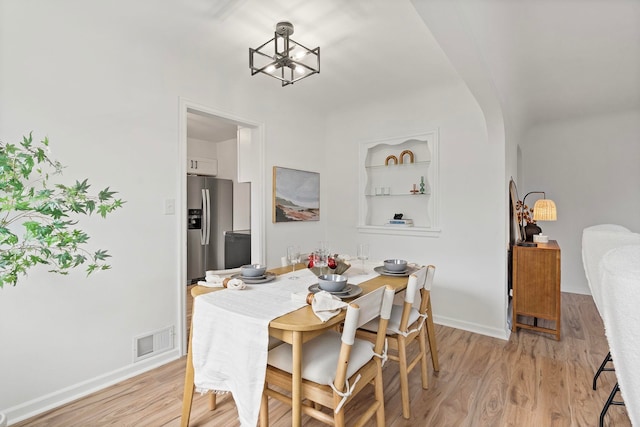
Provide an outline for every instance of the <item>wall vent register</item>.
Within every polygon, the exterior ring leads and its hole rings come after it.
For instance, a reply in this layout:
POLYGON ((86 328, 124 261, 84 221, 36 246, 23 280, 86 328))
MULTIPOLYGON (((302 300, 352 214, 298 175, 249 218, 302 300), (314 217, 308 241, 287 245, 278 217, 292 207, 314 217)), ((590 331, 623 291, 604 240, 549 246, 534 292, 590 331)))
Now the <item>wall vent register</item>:
POLYGON ((166 328, 138 336, 134 338, 134 362, 140 361, 167 351, 173 348, 174 327, 171 327, 166 328))

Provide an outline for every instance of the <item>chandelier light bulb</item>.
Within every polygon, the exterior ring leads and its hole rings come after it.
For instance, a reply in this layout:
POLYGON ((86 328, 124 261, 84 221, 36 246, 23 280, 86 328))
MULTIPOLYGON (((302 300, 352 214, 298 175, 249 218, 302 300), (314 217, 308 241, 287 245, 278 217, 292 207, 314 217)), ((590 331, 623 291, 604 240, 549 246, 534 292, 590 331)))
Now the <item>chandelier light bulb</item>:
POLYGON ((296 49, 293 54, 293 58, 296 60, 299 60, 305 57, 307 54, 304 50, 300 49, 296 49))

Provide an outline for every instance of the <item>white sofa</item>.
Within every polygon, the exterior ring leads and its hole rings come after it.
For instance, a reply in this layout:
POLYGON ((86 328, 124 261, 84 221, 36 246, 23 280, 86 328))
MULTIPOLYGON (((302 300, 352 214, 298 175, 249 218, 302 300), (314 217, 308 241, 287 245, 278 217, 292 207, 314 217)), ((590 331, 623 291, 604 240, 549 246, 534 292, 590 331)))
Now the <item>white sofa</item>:
MULTIPOLYGON (((621 286, 622 281, 617 275, 629 276, 626 270, 633 270, 636 261, 640 267, 640 257, 629 264, 624 264, 618 259, 629 251, 633 252, 633 248, 640 248, 640 234, 631 231, 625 227, 613 224, 603 224, 584 228, 582 238, 582 255, 585 273, 595 304, 604 324, 608 342, 611 350, 594 376, 593 385, 594 391, 596 387, 596 381, 601 372, 613 370, 604 366, 610 361, 615 359, 616 373, 618 381, 603 409, 600 420, 602 426, 604 416, 619 386, 629 413, 640 403, 638 395, 632 393, 640 389, 640 384, 635 384, 630 378, 634 375, 633 370, 621 367, 630 360, 624 356, 628 351, 623 352, 615 349, 630 343, 621 343, 620 336, 624 334, 637 335, 635 345, 636 351, 640 353, 640 331, 632 321, 626 324, 629 331, 625 331, 617 326, 619 318, 616 308, 620 300, 631 300, 635 298, 633 305, 637 309, 640 305, 640 277, 635 278, 639 290, 638 294, 630 293, 621 286)), ((635 419, 630 417, 633 425, 640 425, 640 419, 635 419)), ((636 364, 636 370, 640 376, 640 365, 636 364)), ((630 336, 624 339, 629 340, 630 336)))
POLYGON ((602 306, 604 313, 604 321, 607 338, 614 363, 619 386, 629 417, 633 426, 640 426, 640 331, 639 327, 640 323, 640 244, 622 246, 606 252, 601 264, 602 272, 601 281, 606 290, 602 295, 602 306))
POLYGON ((601 263, 604 256, 608 251, 618 247, 627 245, 640 244, 640 234, 632 232, 627 228, 619 225, 611 224, 603 224, 584 228, 582 236, 582 256, 585 273, 590 290, 595 303, 601 317, 603 316, 601 308, 602 287, 601 278, 602 273, 601 268, 601 263))

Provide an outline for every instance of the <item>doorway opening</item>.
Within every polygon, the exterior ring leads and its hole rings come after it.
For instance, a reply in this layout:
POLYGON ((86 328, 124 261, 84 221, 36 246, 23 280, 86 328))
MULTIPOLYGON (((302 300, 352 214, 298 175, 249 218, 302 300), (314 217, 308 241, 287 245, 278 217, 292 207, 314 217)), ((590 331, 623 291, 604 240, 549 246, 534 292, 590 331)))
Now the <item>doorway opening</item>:
POLYGON ((205 275, 205 270, 231 268, 233 264, 245 259, 250 263, 264 263, 264 222, 265 208, 263 170, 263 125, 258 123, 185 100, 180 101, 180 145, 179 149, 180 167, 178 215, 180 240, 179 254, 181 259, 178 286, 180 306, 177 323, 181 325, 181 353, 186 354, 187 306, 188 298, 185 285, 193 283, 205 275), (195 200, 191 189, 195 176, 212 185, 211 191, 200 190, 207 198, 195 200), (221 183, 230 189, 225 197, 214 197, 215 190, 221 183), (201 237, 214 235, 205 247, 200 245, 201 237), (192 258, 202 258, 205 262, 200 264, 192 258), (220 208, 219 215, 214 212, 216 204, 220 208), (207 234, 201 231, 208 226, 207 234), (215 235, 208 232, 217 230, 215 235), (210 202, 205 205, 202 200, 210 202), (197 248, 193 248, 195 240, 197 248))

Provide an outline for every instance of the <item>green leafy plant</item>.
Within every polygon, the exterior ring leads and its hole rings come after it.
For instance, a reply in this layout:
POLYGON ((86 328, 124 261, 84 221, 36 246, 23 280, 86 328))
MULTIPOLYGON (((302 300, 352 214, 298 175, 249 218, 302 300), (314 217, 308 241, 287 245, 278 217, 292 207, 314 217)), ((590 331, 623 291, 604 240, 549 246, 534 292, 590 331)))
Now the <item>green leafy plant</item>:
POLYGON ((94 195, 89 193, 90 185, 86 179, 69 186, 49 182, 51 175, 62 175, 63 165, 49 157, 49 142, 46 137, 38 144, 34 142, 30 133, 18 144, 7 144, 0 142, 0 288, 7 284, 16 285, 20 275, 26 275, 29 269, 39 264, 50 266, 50 272, 66 274, 72 269, 86 263, 87 274, 111 268, 105 261, 110 256, 104 249, 90 252, 84 248, 89 238, 87 233, 75 227, 78 222, 77 216, 98 213, 104 218, 125 203, 120 199, 114 198, 115 192, 107 188, 94 195), (21 228, 24 233, 20 238, 17 233, 21 228))

